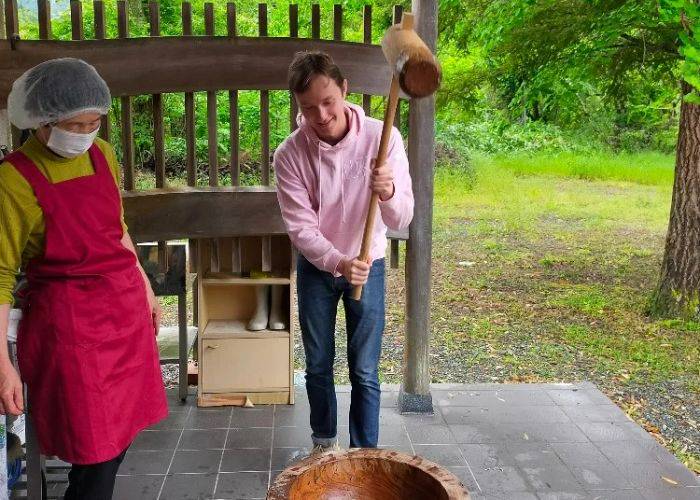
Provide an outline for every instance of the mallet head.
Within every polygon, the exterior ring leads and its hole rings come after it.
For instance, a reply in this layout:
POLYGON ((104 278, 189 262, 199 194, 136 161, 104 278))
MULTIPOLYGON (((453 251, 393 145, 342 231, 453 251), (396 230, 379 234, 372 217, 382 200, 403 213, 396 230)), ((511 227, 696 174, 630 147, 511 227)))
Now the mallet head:
POLYGON ((441 78, 441 71, 439 63, 428 47, 413 29, 413 14, 404 13, 401 24, 394 25, 388 29, 382 41, 382 49, 387 60, 399 80, 399 84, 404 93, 411 97, 417 98, 429 96, 435 92, 439 86, 441 78))

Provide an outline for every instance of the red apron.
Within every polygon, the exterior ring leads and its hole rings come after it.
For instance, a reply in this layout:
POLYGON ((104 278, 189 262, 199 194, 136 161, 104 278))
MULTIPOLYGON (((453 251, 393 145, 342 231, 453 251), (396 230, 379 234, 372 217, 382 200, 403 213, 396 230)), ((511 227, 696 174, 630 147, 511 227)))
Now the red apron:
POLYGON ((18 336, 18 360, 22 379, 27 385, 33 420, 42 453, 56 456, 72 464, 93 464, 113 459, 127 447, 141 430, 167 417, 167 403, 160 368, 158 350, 144 282, 133 253, 122 245, 121 204, 118 190, 103 153, 94 143, 89 151, 95 174, 51 184, 27 156, 18 151, 6 157, 31 185, 45 217, 45 254, 30 261, 26 269, 29 284, 25 309, 18 336))

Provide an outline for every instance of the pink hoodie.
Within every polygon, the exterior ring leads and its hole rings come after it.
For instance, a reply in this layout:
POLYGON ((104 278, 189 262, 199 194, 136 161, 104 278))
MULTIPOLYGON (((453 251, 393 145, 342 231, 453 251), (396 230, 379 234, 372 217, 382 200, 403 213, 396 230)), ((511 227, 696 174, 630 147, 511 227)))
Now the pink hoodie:
MULTIPOLYGON (((299 127, 277 149, 274 156, 274 166, 277 182, 277 193, 282 215, 292 243, 318 269, 340 276, 336 269, 341 258, 356 258, 359 254, 370 195, 369 185, 371 162, 376 156, 382 132, 382 122, 370 117, 366 117, 362 108, 346 102, 349 131, 341 141, 333 146, 321 141, 300 114, 298 118, 299 127)), ((395 191, 393 197, 380 203, 375 223, 370 256, 372 260, 384 257, 387 244, 386 233, 387 227, 397 230, 406 228, 412 220, 414 203, 408 163, 400 133, 393 128, 386 162, 393 167, 395 191)))

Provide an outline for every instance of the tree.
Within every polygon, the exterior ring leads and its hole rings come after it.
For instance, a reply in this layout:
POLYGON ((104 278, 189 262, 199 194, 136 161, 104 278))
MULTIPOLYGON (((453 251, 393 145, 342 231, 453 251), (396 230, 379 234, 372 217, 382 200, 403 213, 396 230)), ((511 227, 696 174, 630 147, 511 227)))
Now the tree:
POLYGON ((472 16, 472 30, 457 30, 465 35, 463 44, 480 43, 488 61, 490 80, 503 104, 510 109, 513 117, 547 121, 563 125, 576 124, 611 109, 613 147, 618 147, 620 132, 629 127, 643 127, 653 123, 665 123, 674 106, 659 106, 660 110, 642 117, 633 112, 640 107, 651 108, 650 103, 672 101, 675 96, 669 93, 677 80, 675 73, 679 58, 676 46, 677 30, 668 20, 660 18, 656 0, 536 0, 525 2, 514 0, 481 0, 481 11, 472 16))
POLYGON ((700 35, 694 27, 700 18, 700 10, 696 2, 688 0, 661 0, 661 12, 666 18, 674 19, 681 30, 679 37, 681 42, 679 51, 683 58, 681 69, 682 80, 681 87, 684 98, 681 107, 680 122, 676 156, 676 165, 671 212, 659 285, 652 301, 651 312, 661 316, 677 316, 690 319, 700 319, 700 96, 696 93, 700 88, 700 35))

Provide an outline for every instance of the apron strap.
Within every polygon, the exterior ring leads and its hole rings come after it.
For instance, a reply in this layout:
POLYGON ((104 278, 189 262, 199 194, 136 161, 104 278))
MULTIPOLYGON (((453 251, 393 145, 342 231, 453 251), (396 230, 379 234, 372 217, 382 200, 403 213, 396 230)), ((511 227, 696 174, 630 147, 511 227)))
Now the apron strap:
POLYGON ((48 179, 42 174, 31 159, 26 154, 19 150, 17 150, 5 157, 4 160, 12 164, 27 181, 35 191, 39 188, 40 189, 50 186, 48 179))
POLYGON ((93 142, 88 151, 96 175, 101 177, 106 174, 112 177, 111 171, 110 171, 106 157, 96 143, 93 142))

